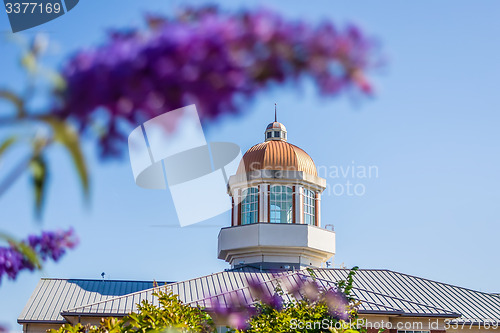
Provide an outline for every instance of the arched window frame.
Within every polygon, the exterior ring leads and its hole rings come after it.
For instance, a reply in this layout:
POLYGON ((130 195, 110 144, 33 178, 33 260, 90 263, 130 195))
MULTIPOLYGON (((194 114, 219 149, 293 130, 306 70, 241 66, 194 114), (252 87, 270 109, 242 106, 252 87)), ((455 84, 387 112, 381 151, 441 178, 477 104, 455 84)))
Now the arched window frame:
POLYGON ((316 193, 313 191, 306 188, 304 188, 303 191, 303 219, 305 224, 314 225, 316 225, 316 193))
POLYGON ((258 187, 249 187, 251 188, 246 188, 242 190, 241 199, 242 197, 241 204, 241 211, 240 224, 242 225, 253 224, 258 222, 258 198, 259 194, 258 187))
POLYGON ((293 223, 294 210, 293 199, 293 190, 291 186, 281 185, 275 185, 271 186, 270 193, 270 210, 269 223, 293 223), (278 206, 281 209, 277 209, 278 206), (275 190, 279 189, 279 191, 275 190))

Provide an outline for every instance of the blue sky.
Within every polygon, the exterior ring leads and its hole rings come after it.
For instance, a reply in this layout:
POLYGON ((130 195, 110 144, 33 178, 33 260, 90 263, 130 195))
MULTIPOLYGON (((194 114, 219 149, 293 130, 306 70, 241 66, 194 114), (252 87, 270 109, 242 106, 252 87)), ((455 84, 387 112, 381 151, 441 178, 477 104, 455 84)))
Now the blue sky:
MULTIPOLYGON (((497 60, 500 49, 500 2, 440 1, 399 2, 335 1, 296 2, 284 1, 245 1, 247 7, 266 5, 288 17, 314 21, 330 19, 338 23, 356 22, 379 39, 388 61, 386 69, 374 75, 377 88, 376 97, 359 103, 346 99, 321 99, 307 80, 299 87, 289 85, 264 92, 246 107, 242 116, 228 117, 205 129, 208 141, 232 141, 246 149, 262 140, 265 127, 272 119, 274 102, 279 103, 279 118, 287 127, 289 140, 309 153, 317 164, 328 167, 377 166, 378 178, 349 180, 364 185, 364 196, 324 195, 322 202, 322 224, 334 224, 337 235, 336 265, 385 268, 487 292, 499 292, 498 278, 500 274, 498 238, 500 231, 500 172, 500 120, 499 67, 497 60)), ((85 147, 92 175, 92 193, 90 205, 84 204, 74 171, 64 151, 54 149, 50 155, 52 174, 43 222, 34 220, 28 177, 20 179, 0 201, 0 228, 21 237, 31 232, 74 226, 81 240, 80 246, 58 263, 46 265, 42 272, 24 273, 14 282, 3 279, 0 289, 0 320, 17 330, 15 321, 40 277, 98 278, 104 270, 108 279, 137 279, 180 280, 219 271, 228 266, 216 258, 217 236, 220 227, 230 225, 230 214, 224 214, 194 227, 179 228, 170 194, 166 191, 143 190, 135 185, 127 157, 120 161, 100 163, 91 145, 85 147)), ((84 0, 67 15, 25 33, 46 32, 59 49, 47 60, 56 67, 75 50, 98 43, 103 37, 106 28, 142 24, 142 13, 157 12, 170 13, 181 1, 84 0)), ((0 14, 0 86, 21 84, 22 79, 16 63, 17 48, 6 42, 9 28, 6 13, 0 14)), ((227 8, 239 8, 244 1, 226 1, 221 4, 227 8)), ((346 179, 328 177, 328 184, 345 183, 346 179)), ((0 167, 0 176, 7 169, 0 167)), ((0 137, 7 133, 3 127, 0 137)))

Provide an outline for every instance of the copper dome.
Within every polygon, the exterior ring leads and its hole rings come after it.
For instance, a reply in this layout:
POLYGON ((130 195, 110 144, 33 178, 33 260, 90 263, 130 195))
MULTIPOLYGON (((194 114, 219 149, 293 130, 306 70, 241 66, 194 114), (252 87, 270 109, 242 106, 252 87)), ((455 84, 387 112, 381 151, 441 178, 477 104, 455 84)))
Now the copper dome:
POLYGON ((316 167, 312 159, 305 151, 298 147, 285 141, 278 140, 276 141, 266 141, 253 146, 245 153, 236 173, 239 174, 261 169, 274 170, 302 171, 312 175, 317 176, 317 172, 316 167))

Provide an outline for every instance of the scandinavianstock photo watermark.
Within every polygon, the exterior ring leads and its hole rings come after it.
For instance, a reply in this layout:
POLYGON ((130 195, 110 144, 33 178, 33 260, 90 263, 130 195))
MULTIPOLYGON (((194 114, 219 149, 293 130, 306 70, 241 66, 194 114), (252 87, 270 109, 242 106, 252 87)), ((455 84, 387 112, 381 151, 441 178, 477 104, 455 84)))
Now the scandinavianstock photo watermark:
MULTIPOLYGON (((369 185, 370 185, 379 178, 379 167, 375 164, 363 164, 351 161, 352 163, 335 165, 316 165, 317 175, 320 179, 308 179, 322 185, 322 196, 351 197, 360 197, 365 196, 368 192, 369 185)), ((262 177, 266 178, 283 179, 296 179, 298 186, 305 176, 301 176, 296 173, 301 171, 294 165, 285 167, 278 165, 267 166, 263 168, 260 162, 253 162, 249 164, 247 169, 256 171, 261 173, 262 177)))
POLYGON ((369 183, 370 182, 379 178, 379 167, 375 164, 362 164, 352 161, 348 164, 332 165, 328 166, 322 165, 318 165, 317 168, 318 176, 322 178, 326 179, 326 187, 322 195, 325 196, 337 196, 360 197, 367 194, 369 183))

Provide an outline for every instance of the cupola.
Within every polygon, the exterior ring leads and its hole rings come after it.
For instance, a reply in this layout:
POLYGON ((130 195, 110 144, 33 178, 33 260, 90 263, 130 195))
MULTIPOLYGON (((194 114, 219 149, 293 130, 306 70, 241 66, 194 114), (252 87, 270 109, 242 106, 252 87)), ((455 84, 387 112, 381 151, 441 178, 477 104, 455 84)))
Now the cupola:
POLYGON ((234 267, 249 265, 266 269, 276 269, 312 267, 319 267, 335 254, 335 232, 321 228, 321 194, 326 187, 326 180, 318 176, 316 166, 311 157, 302 149, 288 142, 286 127, 277 121, 275 108, 275 121, 268 125, 265 131, 265 141, 253 146, 245 153, 235 174, 229 178, 228 191, 232 201, 231 227, 223 228, 219 235, 219 246, 218 257, 227 261, 234 267))

